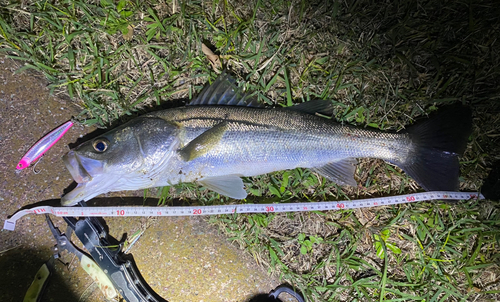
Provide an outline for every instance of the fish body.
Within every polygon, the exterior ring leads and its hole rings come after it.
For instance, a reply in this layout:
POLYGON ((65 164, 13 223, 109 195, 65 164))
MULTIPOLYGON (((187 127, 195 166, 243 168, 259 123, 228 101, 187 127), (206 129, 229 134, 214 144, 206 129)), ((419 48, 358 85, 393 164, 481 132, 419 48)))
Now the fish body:
POLYGON ((329 179, 341 185, 356 185, 354 178, 356 158, 366 157, 383 159, 400 167, 416 180, 426 190, 457 190, 459 169, 457 156, 463 151, 470 128, 470 112, 463 107, 455 108, 399 133, 385 132, 339 124, 315 113, 328 109, 330 101, 314 101, 287 108, 272 109, 248 107, 254 103, 234 85, 234 80, 227 75, 223 75, 188 106, 160 111, 139 117, 70 151, 64 158, 67 167, 79 186, 62 198, 63 205, 72 205, 82 200, 86 201, 100 194, 112 191, 132 190, 169 185, 185 182, 196 182, 219 193, 234 198, 241 199, 247 196, 241 177, 253 176, 300 167, 312 169, 329 179), (465 120, 457 129, 456 118, 465 120))
POLYGON ((173 184, 181 182, 194 182, 209 177, 221 177, 225 175, 253 176, 300 167, 305 168, 320 168, 331 163, 343 161, 355 162, 351 159, 359 157, 370 157, 381 158, 391 162, 401 160, 406 157, 412 146, 407 135, 372 131, 339 124, 321 117, 297 111, 284 109, 266 109, 222 106, 218 107, 204 106, 206 107, 185 107, 161 112, 148 116, 161 118, 179 126, 178 136, 180 149, 169 162, 169 167, 165 172, 163 185, 173 184), (189 160, 183 152, 183 148, 205 133, 216 136, 216 126, 223 133, 221 137, 216 137, 217 143, 201 155, 189 160))

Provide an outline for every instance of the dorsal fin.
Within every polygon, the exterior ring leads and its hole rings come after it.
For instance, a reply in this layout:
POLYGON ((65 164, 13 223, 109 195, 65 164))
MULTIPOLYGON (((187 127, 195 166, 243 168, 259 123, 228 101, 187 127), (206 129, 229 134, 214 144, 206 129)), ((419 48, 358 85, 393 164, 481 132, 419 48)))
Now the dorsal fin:
POLYGON ((263 104, 260 104, 255 97, 250 95, 249 93, 245 93, 241 88, 237 86, 235 79, 224 70, 212 84, 204 88, 196 98, 187 104, 191 106, 196 105, 217 105, 253 107, 263 107, 263 104))
POLYGON ((329 116, 333 115, 333 107, 331 101, 327 100, 323 100, 317 99, 318 100, 313 100, 297 104, 292 106, 286 107, 283 109, 297 111, 314 115, 317 113, 329 116))

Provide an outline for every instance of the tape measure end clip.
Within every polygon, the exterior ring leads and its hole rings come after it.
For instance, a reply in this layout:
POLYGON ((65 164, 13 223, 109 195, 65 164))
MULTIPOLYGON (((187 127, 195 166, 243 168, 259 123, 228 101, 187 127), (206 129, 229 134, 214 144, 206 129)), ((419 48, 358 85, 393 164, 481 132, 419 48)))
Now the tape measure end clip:
POLYGON ((10 231, 14 231, 15 229, 15 225, 16 225, 15 221, 13 222, 8 220, 7 219, 4 223, 3 229, 10 231))

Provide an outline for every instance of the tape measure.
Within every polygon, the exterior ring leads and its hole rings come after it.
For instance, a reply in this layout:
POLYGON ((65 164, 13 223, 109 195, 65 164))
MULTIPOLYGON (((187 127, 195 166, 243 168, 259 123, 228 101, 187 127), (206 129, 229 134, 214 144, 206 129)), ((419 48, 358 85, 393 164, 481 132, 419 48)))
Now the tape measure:
POLYGON ((10 218, 5 221, 3 228, 12 231, 15 229, 16 221, 27 214, 50 214, 61 217, 120 217, 143 216, 189 216, 214 215, 240 213, 256 213, 289 212, 320 211, 330 210, 353 209, 400 204, 431 200, 457 200, 484 199, 483 195, 477 192, 440 192, 436 191, 386 197, 354 200, 313 202, 301 203, 257 204, 243 204, 204 206, 164 207, 115 206, 103 207, 61 207, 41 206, 23 210, 16 213, 10 218))

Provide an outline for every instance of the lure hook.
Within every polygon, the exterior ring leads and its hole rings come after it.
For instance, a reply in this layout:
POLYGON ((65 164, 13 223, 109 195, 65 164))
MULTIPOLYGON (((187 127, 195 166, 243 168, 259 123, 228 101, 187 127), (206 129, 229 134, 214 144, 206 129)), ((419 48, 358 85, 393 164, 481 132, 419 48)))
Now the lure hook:
POLYGON ((36 164, 34 164, 32 169, 34 174, 38 174, 42 171, 40 170, 36 170, 36 168, 37 164, 41 161, 44 156, 43 154, 35 163, 36 164))

